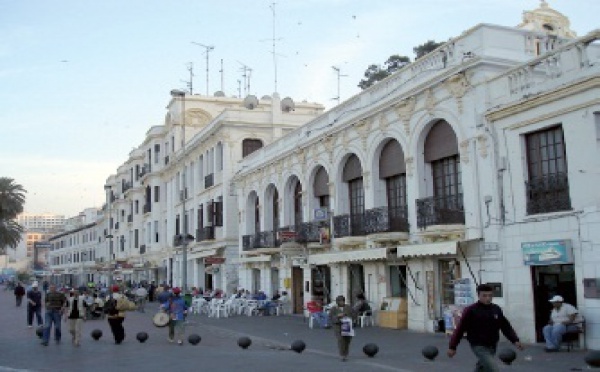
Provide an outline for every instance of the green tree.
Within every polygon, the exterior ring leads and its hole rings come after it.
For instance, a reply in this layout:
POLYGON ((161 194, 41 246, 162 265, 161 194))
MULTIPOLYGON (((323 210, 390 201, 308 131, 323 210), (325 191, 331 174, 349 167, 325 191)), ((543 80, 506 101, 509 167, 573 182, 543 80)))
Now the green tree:
POLYGON ((392 55, 385 62, 383 67, 379 65, 375 64, 371 64, 367 69, 364 74, 364 78, 360 81, 358 85, 361 89, 365 89, 382 80, 389 76, 410 62, 410 60, 407 56, 392 55))
POLYGON ((420 58, 434 50, 445 43, 441 42, 439 42, 439 43, 432 40, 429 40, 425 43, 417 46, 413 48, 416 57, 414 58, 416 59, 420 58))
POLYGON ((6 177, 0 177, 0 248, 3 252, 6 247, 16 248, 21 239, 23 228, 13 220, 17 215, 23 211, 23 206, 25 202, 25 194, 27 191, 20 185, 15 183, 13 179, 6 177))

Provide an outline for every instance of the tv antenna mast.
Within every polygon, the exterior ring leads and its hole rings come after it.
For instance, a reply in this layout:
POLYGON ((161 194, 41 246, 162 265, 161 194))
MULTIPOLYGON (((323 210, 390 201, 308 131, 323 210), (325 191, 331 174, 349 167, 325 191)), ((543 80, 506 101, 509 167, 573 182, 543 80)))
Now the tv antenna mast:
POLYGON ((253 69, 238 60, 237 62, 241 65, 242 65, 242 68, 240 69, 243 73, 242 74, 244 85, 244 95, 250 94, 250 86, 251 74, 253 70, 253 69))
POLYGON ((215 47, 211 45, 212 46, 208 46, 197 42, 191 42, 191 43, 204 48, 207 50, 203 53, 206 55, 206 94, 208 97, 209 93, 209 53, 214 50, 215 47))
POLYGON ((348 76, 348 75, 341 74, 341 68, 336 66, 331 66, 331 67, 335 72, 337 75, 337 97, 332 98, 332 100, 337 100, 337 103, 339 106, 340 102, 340 78, 348 76))
POLYGON ((221 67, 219 71, 220 72, 221 80, 221 91, 224 92, 224 72, 223 63, 223 59, 221 59, 220 62, 221 67))
POLYGON ((193 77, 195 76, 193 72, 193 62, 189 62, 187 65, 187 69, 189 73, 189 80, 187 81, 185 81, 191 96, 193 93, 193 77))

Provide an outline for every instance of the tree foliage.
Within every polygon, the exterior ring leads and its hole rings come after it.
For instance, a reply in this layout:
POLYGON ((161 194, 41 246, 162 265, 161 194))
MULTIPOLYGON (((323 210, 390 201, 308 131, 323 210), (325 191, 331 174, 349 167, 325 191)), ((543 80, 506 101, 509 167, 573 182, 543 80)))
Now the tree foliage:
MULTIPOLYGON (((389 57, 385 62, 383 66, 376 64, 370 64, 364 74, 364 78, 359 82, 358 87, 365 89, 384 79, 411 62, 409 57, 405 56, 401 56, 396 54, 389 57)), ((417 59, 436 49, 438 47, 444 43, 438 43, 432 40, 429 40, 425 43, 414 47, 413 50, 417 59)))
POLYGON ((23 206, 25 202, 25 194, 27 191, 20 185, 15 183, 13 179, 6 177, 0 177, 0 249, 4 250, 5 247, 16 248, 21 239, 23 229, 14 219, 17 215, 23 211, 23 206))

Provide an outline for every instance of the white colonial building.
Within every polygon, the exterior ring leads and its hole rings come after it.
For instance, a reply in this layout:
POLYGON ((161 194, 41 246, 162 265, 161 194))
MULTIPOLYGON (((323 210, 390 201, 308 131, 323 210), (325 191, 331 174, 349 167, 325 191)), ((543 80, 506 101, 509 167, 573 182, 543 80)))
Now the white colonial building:
POLYGON ((432 331, 446 310, 475 301, 475 284, 493 283, 497 299, 525 341, 539 341, 541 327, 549 319, 549 295, 561 294, 587 317, 587 342, 589 347, 600 347, 600 294, 596 291, 600 260, 598 227, 600 194, 593 187, 600 179, 598 163, 600 63, 599 31, 577 39, 569 27, 568 19, 543 2, 540 8, 524 14, 523 24, 516 28, 481 24, 442 45, 434 51, 242 161, 235 182, 240 213, 240 285, 251 290, 290 290, 297 313, 312 296, 328 301, 341 294, 353 300, 360 291, 378 307, 386 297, 402 297, 407 304, 407 325, 410 329, 432 331))

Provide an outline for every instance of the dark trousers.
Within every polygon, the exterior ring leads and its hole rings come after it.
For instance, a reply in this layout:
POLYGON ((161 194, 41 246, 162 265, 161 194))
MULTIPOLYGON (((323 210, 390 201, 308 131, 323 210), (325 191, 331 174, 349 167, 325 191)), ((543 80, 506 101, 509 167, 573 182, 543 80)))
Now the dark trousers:
POLYGON ((20 307, 22 302, 23 296, 24 295, 16 295, 16 306, 19 307, 20 307))
POLYGON ((41 311, 41 305, 36 306, 28 305, 27 317, 28 325, 32 327, 34 315, 35 314, 37 321, 38 326, 43 324, 43 321, 41 311))
POLYGON ((125 331, 123 325, 124 318, 122 317, 111 317, 107 319, 111 329, 111 331, 114 337, 115 343, 120 344, 125 338, 125 331))
POLYGON ((349 353, 349 348, 352 337, 348 336, 346 336, 336 335, 338 347, 339 355, 342 357, 347 357, 349 353))

